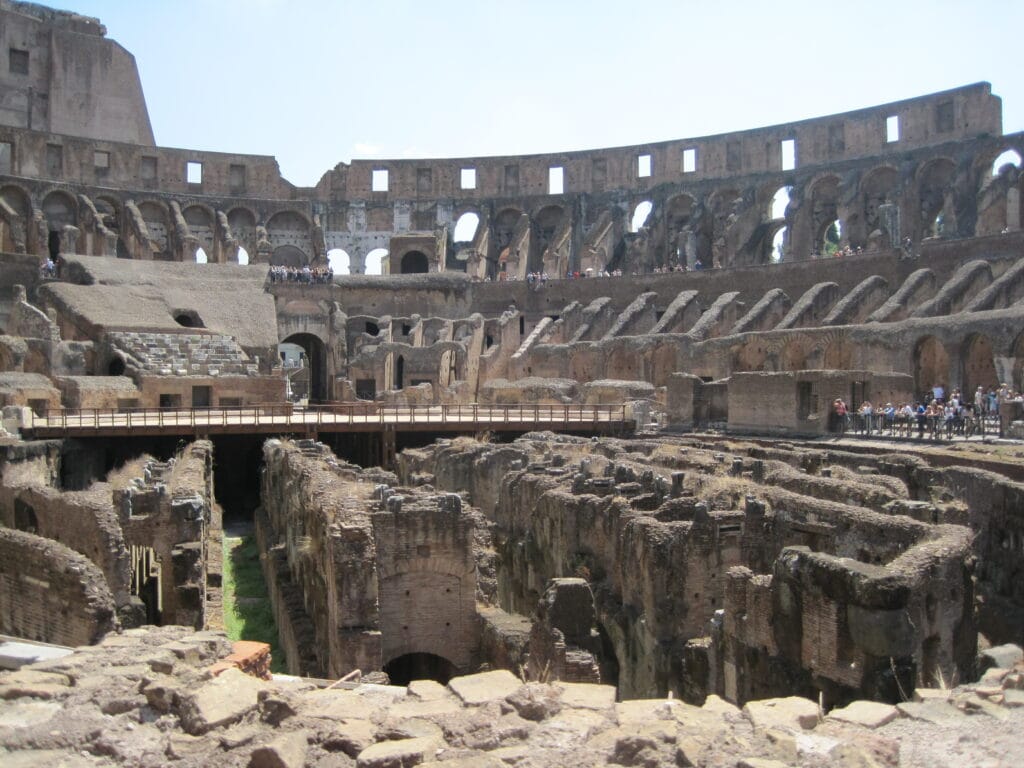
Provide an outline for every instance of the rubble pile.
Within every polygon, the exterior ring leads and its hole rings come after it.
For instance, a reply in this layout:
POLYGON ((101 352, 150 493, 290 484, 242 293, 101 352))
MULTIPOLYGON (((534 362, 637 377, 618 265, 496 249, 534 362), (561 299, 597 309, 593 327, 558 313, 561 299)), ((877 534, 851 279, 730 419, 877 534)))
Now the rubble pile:
POLYGON ((79 648, 74 654, 0 674, 0 764, 6 766, 248 766, 392 768, 418 765, 457 768, 607 765, 769 768, 835 766, 866 768, 900 766, 1017 766, 1024 760, 1024 664, 1019 647, 992 648, 981 661, 990 665, 979 683, 942 690, 916 690, 911 700, 895 705, 860 701, 824 714, 811 700, 793 697, 750 702, 740 709, 712 695, 699 707, 671 699, 616 701, 614 687, 580 683, 525 683, 505 669, 454 678, 446 687, 432 681, 415 681, 406 687, 360 684, 324 689, 304 680, 259 680, 233 665, 258 669, 264 657, 254 643, 233 647, 221 634, 176 627, 146 627, 108 636, 100 645, 79 648), (229 658, 228 668, 213 674, 229 658))

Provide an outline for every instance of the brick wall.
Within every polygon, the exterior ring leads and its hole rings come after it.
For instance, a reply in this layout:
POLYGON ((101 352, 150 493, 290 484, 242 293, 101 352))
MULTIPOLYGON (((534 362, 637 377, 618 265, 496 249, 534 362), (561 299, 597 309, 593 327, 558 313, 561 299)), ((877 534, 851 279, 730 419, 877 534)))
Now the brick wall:
POLYGON ((116 625, 113 598, 99 569, 83 556, 60 544, 29 533, 0 528, 0 629, 3 633, 38 641, 74 646, 96 643, 116 625))

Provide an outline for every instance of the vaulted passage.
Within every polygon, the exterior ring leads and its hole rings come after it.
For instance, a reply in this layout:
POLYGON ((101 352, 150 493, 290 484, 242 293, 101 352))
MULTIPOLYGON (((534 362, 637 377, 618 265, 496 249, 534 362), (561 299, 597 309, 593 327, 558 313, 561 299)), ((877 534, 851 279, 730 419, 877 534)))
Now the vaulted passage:
POLYGON ((430 679, 445 685, 455 675, 457 671, 454 665, 443 657, 428 653, 410 653, 398 657, 384 665, 383 669, 389 676, 392 685, 405 686, 414 680, 430 679))
POLYGON ((411 251, 403 255, 401 263, 401 274, 409 274, 426 273, 430 270, 427 256, 420 251, 411 251))
POLYGON ((308 388, 307 393, 310 401, 318 401, 327 399, 328 395, 327 374, 327 357, 326 348, 322 340, 316 336, 306 333, 298 333, 290 336, 283 340, 282 343, 290 343, 302 347, 309 365, 308 372, 308 388))

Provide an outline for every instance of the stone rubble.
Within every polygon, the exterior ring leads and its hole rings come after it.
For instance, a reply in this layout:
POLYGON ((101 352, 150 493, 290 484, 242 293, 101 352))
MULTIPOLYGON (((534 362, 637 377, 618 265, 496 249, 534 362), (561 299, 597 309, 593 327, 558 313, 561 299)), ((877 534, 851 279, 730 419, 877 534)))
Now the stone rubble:
POLYGON ((13 672, 0 673, 0 764, 9 767, 150 766, 284 768, 351 766, 358 768, 502 768, 548 768, 599 765, 723 768, 870 768, 966 766, 1014 767, 1024 764, 1024 660, 1010 647, 988 658, 1014 661, 1014 668, 991 667, 980 682, 947 690, 918 689, 912 700, 895 706, 861 700, 822 716, 815 702, 794 697, 748 702, 742 709, 711 695, 700 708, 674 699, 616 701, 612 687, 577 683, 521 683, 510 671, 498 670, 455 678, 446 687, 432 681, 415 681, 406 688, 368 684, 322 689, 303 679, 260 680, 222 661, 240 651, 219 634, 169 626, 128 630, 64 658, 40 662, 13 672))

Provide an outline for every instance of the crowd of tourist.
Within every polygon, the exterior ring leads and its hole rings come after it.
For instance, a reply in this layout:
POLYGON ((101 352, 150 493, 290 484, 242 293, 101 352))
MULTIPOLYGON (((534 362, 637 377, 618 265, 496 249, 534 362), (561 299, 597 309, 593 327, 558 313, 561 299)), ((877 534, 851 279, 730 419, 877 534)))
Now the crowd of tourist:
POLYGON ((270 279, 272 283, 294 283, 317 284, 331 283, 333 276, 333 271, 330 265, 319 267, 312 267, 306 265, 302 267, 276 266, 270 266, 270 279))
MULTIPOLYGON (((830 417, 830 431, 842 434, 851 431, 866 435, 887 435, 912 437, 915 431, 918 438, 949 439, 955 436, 969 437, 975 434, 986 434, 986 422, 998 421, 1001 404, 1024 401, 1024 396, 1003 383, 998 387, 977 387, 972 400, 968 400, 959 389, 954 389, 947 398, 944 386, 937 384, 914 403, 902 402, 895 404, 890 402, 877 406, 866 400, 853 412, 841 397, 833 401, 830 417)), ((990 425, 994 432, 1002 426, 990 425)))

